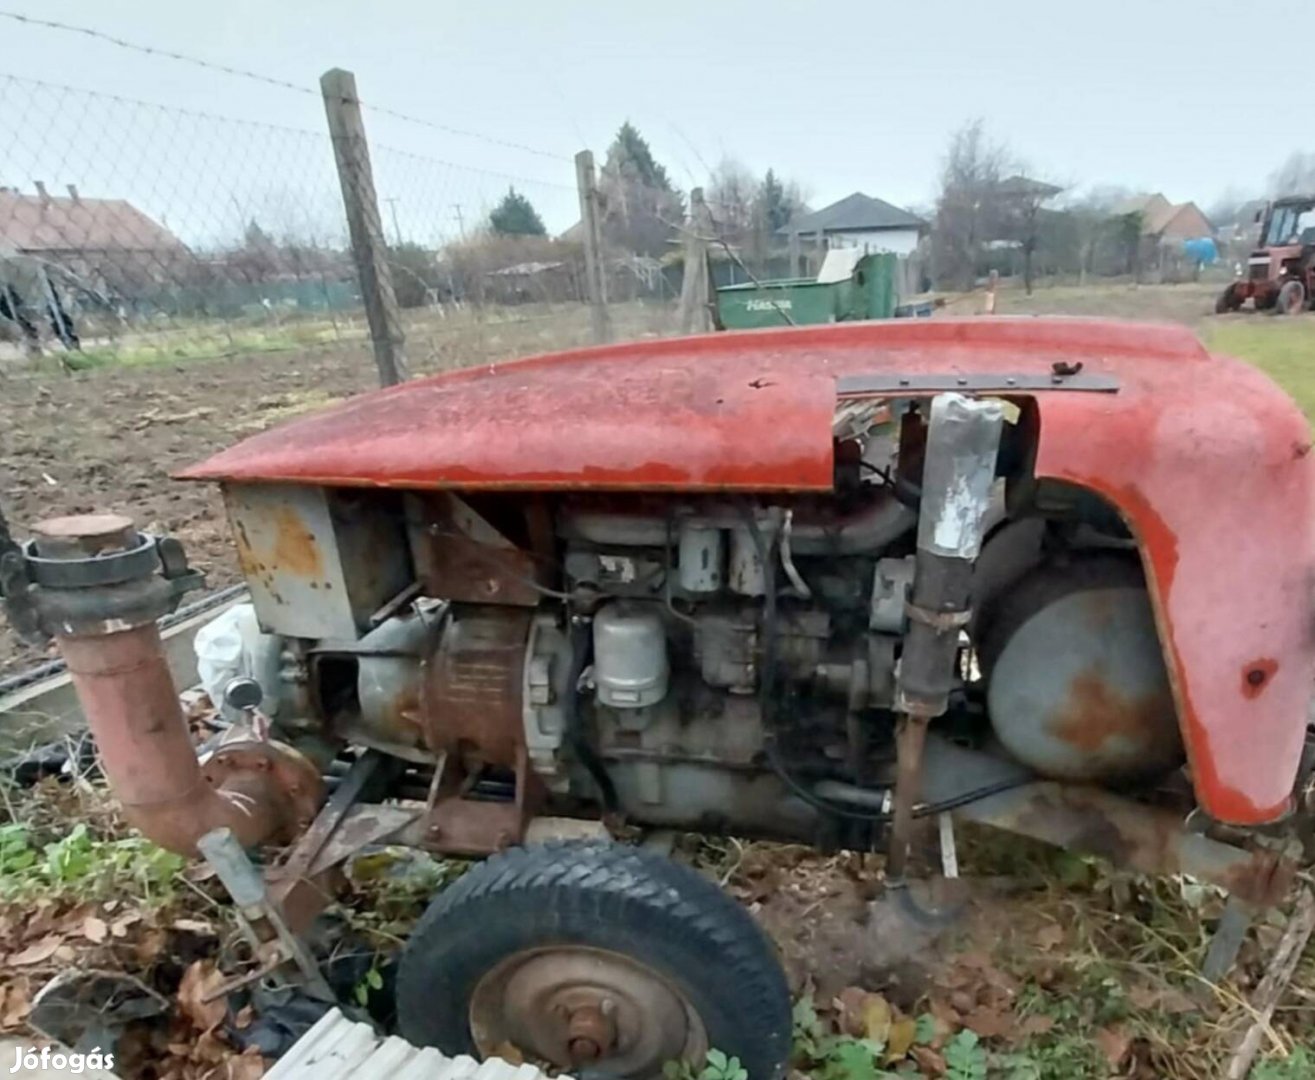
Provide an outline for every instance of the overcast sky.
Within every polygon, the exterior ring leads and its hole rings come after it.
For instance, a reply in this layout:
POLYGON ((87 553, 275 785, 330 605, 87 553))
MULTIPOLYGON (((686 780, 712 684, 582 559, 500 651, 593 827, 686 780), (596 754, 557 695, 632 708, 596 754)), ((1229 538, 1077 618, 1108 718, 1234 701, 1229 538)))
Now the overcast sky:
MULTIPOLYGON (((8 10, 65 21, 314 87, 321 71, 337 65, 355 71, 363 100, 490 137, 537 147, 565 159, 586 145, 601 157, 621 120, 634 121, 681 188, 699 183, 722 155, 799 180, 817 207, 858 189, 902 205, 929 205, 947 138, 953 129, 977 115, 1040 176, 1075 185, 1114 184, 1208 204, 1227 186, 1254 192, 1289 152, 1315 142, 1300 106, 1281 107, 1285 68, 1315 41, 1315 5, 1306 0, 1258 15, 1232 0, 1109 0, 1094 4, 1035 0, 783 3, 766 0, 631 2, 327 0, 127 0, 115 5, 87 0, 0 0, 8 10)), ((324 114, 317 98, 130 52, 99 41, 0 20, 0 73, 321 132, 324 114)), ((371 139, 426 157, 520 178, 555 228, 573 217, 571 163, 371 115, 371 139)), ((486 200, 505 183, 499 178, 444 181, 425 190, 426 214, 439 215, 439 205, 486 200)), ((17 165, 0 154, 0 182, 25 186, 36 177, 7 175, 6 170, 48 170, 50 184, 82 179, 66 155, 48 152, 17 165)), ((404 217, 418 214, 403 182, 387 178, 379 193, 396 197, 404 217)), ((93 184, 140 181, 140 166, 117 164, 93 184)), ((137 141, 129 132, 97 153, 110 156, 137 141)), ((13 87, 0 106, 11 113, 27 99, 13 87)), ((167 164, 169 147, 145 145, 144 153, 167 164)), ((234 157, 230 143, 218 138, 224 160, 234 157)), ((93 127, 110 123, 92 109, 93 127)))

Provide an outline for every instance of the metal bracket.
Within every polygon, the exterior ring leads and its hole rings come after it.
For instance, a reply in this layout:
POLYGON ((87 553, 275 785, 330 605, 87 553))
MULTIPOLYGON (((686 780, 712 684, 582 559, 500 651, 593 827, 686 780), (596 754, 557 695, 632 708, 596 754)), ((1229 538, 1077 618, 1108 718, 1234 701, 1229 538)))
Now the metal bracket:
POLYGON ((12 539, 4 514, 0 510, 0 598, 3 602, 3 609, 10 623, 19 637, 29 644, 40 645, 49 639, 42 629, 31 594, 32 590, 21 545, 12 539))
POLYGON ((1082 372, 1081 365, 1066 365, 1056 364, 1049 373, 1022 372, 1014 373, 954 373, 920 374, 880 373, 843 376, 837 379, 837 395, 841 398, 883 394, 891 395, 953 391, 1005 394, 1033 390, 1055 390, 1109 393, 1119 392, 1120 380, 1112 376, 1082 372))
POLYGON ((279 906, 270 896, 263 878, 247 856, 229 828, 222 827, 205 834, 197 842, 197 849, 215 871, 236 905, 245 935, 262 962, 256 971, 225 985, 224 990, 271 974, 288 961, 300 971, 304 988, 310 996, 333 1003, 335 997, 310 950, 289 928, 279 906))

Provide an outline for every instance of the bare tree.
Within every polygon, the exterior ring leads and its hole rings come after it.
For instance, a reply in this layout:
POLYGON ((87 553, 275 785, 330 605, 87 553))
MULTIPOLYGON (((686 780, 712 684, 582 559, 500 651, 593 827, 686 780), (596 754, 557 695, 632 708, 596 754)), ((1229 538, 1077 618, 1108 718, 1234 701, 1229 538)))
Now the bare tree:
POLYGON ((1299 151, 1291 154, 1288 158, 1270 177, 1268 186, 1270 194, 1275 197, 1315 193, 1315 152, 1303 152, 1299 151))
POLYGON ((1239 212, 1254 196, 1235 186, 1230 185, 1222 191, 1207 206, 1204 211, 1209 221, 1217 228, 1237 223, 1239 212))
POLYGON ((760 184, 743 162, 725 156, 714 170, 705 189, 705 200, 724 240, 741 247, 748 246, 752 241, 755 230, 755 196, 760 184))
POLYGON ((937 279, 968 290, 974 283, 982 245, 1000 231, 1001 215, 999 188, 1009 157, 1007 148, 988 139, 981 119, 967 123, 952 135, 942 169, 933 234, 933 266, 937 279))
POLYGON ((994 200, 999 209, 999 238, 1015 241, 1023 252, 1024 283, 1027 294, 1031 295, 1033 287, 1034 259, 1041 233, 1042 217, 1045 205, 1063 190, 1060 186, 1026 176, 1022 171, 997 183, 994 192, 994 200))
POLYGON ((1062 210, 1072 218, 1074 237, 1077 245, 1076 258, 1080 283, 1085 284, 1089 275, 1096 272, 1099 250, 1110 240, 1112 231, 1118 227, 1112 218, 1115 208, 1129 197, 1128 190, 1121 188, 1104 186, 1091 189, 1079 197, 1071 198, 1062 210))

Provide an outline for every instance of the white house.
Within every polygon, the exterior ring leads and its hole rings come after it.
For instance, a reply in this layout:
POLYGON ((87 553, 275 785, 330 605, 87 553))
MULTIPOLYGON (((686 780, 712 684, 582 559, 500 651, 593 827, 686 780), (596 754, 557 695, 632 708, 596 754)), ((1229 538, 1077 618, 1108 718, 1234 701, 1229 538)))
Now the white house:
POLYGON ((801 247, 816 243, 820 231, 826 249, 856 248, 868 253, 889 252, 901 255, 911 254, 928 227, 926 222, 914 215, 883 200, 855 192, 849 196, 821 209, 792 220, 780 232, 786 235, 799 234, 801 247))

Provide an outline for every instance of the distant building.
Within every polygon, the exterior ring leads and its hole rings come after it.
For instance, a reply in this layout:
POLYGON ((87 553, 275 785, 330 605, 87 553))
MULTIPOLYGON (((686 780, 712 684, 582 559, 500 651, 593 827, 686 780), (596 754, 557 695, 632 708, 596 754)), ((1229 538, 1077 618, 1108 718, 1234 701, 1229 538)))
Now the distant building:
POLYGON ((125 200, 82 197, 71 184, 66 198, 51 196, 40 182, 35 195, 22 194, 11 188, 0 188, 0 251, 9 255, 30 256, 55 265, 75 277, 90 282, 164 280, 178 259, 189 256, 186 246, 166 228, 125 200))
POLYGON ((1160 242, 1177 242, 1214 236, 1214 226, 1193 201, 1173 205, 1160 192, 1132 197, 1117 205, 1111 213, 1116 217, 1140 214, 1142 218, 1142 235, 1160 242))
POLYGON ((929 227, 925 221, 913 214, 878 198, 856 192, 822 209, 805 214, 789 222, 778 234, 784 236, 798 234, 801 245, 817 244, 819 233, 826 248, 858 248, 866 253, 889 252, 901 255, 912 254, 929 227))

